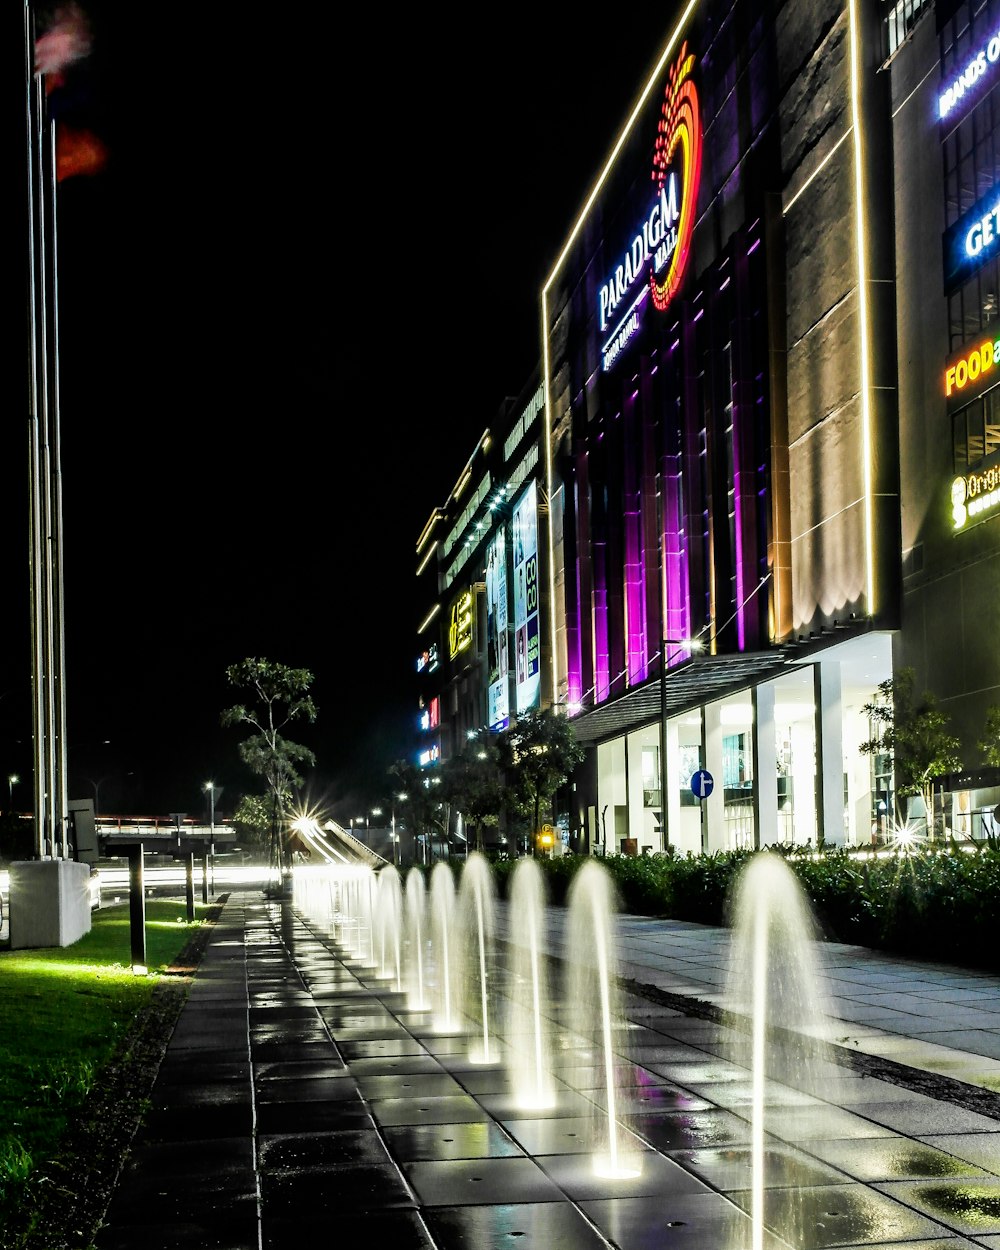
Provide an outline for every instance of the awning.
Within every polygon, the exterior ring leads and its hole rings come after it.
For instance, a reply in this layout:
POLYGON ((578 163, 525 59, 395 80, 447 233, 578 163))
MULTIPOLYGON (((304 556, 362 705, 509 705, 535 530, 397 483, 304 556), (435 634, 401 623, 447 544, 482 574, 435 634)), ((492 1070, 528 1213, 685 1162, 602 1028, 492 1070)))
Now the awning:
POLYGON ((579 743, 586 745, 608 740, 657 722, 663 716, 670 718, 776 678, 793 666, 805 664, 818 652, 843 639, 839 630, 784 644, 758 652, 693 657, 684 663, 669 669, 662 685, 659 675, 592 709, 587 709, 570 718, 579 743))

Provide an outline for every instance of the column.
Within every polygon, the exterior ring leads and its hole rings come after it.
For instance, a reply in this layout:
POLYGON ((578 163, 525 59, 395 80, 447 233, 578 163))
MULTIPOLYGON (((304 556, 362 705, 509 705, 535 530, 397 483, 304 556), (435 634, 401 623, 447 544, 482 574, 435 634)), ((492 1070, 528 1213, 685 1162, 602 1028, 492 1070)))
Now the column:
POLYGON ((714 781, 712 793, 701 801, 702 811, 702 851, 708 853, 727 849, 723 776, 723 728, 721 720, 721 701, 704 705, 702 724, 702 767, 710 773, 714 781))
POLYGON ((776 735, 774 722, 775 688, 773 684, 763 683, 752 690, 753 717, 752 744, 754 779, 753 789, 754 845, 756 849, 779 841, 778 828, 777 760, 776 735))
POLYGON ((820 661, 813 665, 814 689, 814 704, 817 766, 816 775, 817 795, 816 799, 818 844, 829 846, 842 845, 844 841, 844 753, 842 711, 842 679, 841 666, 838 661, 820 661))

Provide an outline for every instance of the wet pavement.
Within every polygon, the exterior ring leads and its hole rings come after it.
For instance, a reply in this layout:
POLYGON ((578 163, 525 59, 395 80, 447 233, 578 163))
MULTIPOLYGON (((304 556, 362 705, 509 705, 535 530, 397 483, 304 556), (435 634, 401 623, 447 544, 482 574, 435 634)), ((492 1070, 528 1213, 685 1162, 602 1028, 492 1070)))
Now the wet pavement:
MULTIPOLYGON (((762 1216, 753 1230, 752 1076, 738 1061, 740 1033, 712 1014, 724 1002, 730 939, 727 929, 631 916, 618 917, 627 1024, 614 1043, 629 1059, 620 1115, 642 1164, 632 1178, 601 1178, 589 1152, 595 1110, 609 1105, 599 1068, 566 1070, 551 1111, 519 1107, 501 1047, 487 1064, 470 1061, 468 1037, 434 1033, 428 1012, 409 1009, 405 995, 354 959, 333 933, 294 908, 248 889, 227 896, 157 1077, 149 1107, 94 1245, 101 1250, 278 1250, 315 1239, 342 1247, 385 1246, 398 1250, 786 1250, 867 1247, 924 1250, 1000 1247, 1000 1096, 1000 978, 824 942, 820 951, 831 1008, 832 1056, 766 1091, 762 1216)), ((566 953, 565 912, 547 909, 548 945, 556 958, 566 953)), ((507 910, 499 908, 498 938, 509 938, 507 910)))

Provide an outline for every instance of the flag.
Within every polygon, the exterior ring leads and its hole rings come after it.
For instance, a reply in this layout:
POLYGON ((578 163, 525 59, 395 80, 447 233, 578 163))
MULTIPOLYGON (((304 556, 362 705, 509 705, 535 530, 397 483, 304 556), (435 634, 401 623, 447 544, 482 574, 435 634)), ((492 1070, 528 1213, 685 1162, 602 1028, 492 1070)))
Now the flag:
POLYGON ((92 111, 93 93, 85 63, 90 54, 92 43, 89 23, 82 9, 75 2, 57 7, 48 28, 35 40, 34 59, 35 73, 43 77, 49 114, 56 131, 56 180, 60 182, 71 177, 98 173, 107 163, 107 149, 88 119, 88 113, 92 111))

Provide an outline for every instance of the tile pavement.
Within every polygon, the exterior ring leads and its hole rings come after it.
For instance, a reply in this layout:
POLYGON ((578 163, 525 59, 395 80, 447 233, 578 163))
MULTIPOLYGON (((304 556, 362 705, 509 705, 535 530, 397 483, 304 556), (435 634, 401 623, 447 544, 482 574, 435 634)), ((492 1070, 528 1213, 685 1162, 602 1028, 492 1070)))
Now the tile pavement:
MULTIPOLYGON (((316 1239, 343 1247, 390 1246, 397 1250, 753 1250, 752 1075, 737 1061, 739 1033, 711 1012, 724 1004, 730 942, 727 930, 633 916, 618 917, 626 1026, 614 1043, 627 1060, 619 1105, 624 1137, 639 1153, 641 1169, 628 1179, 603 1179, 590 1162, 595 1107, 608 1106, 599 1066, 564 1071, 554 1107, 542 1113, 519 1108, 501 1047, 488 1064, 470 1062, 468 1037, 434 1034, 426 1012, 414 1011, 393 984, 356 962, 330 931, 295 908, 247 889, 227 896, 159 1072, 151 1101, 94 1245, 100 1250, 278 1250, 316 1239)), ((895 959, 855 947, 822 944, 822 966, 835 1050, 810 1077, 767 1087, 762 1250, 899 1249, 942 1250, 1000 1246, 1000 1119, 953 1099, 954 1090, 978 1091, 988 1112, 1000 1083, 1000 979, 949 967, 895 959), (940 1076, 945 1097, 927 1094, 927 1079, 940 1076)), ((557 959, 567 953, 565 913, 549 908, 547 942, 557 959)), ((501 944, 512 936, 503 906, 497 920, 501 944)))

